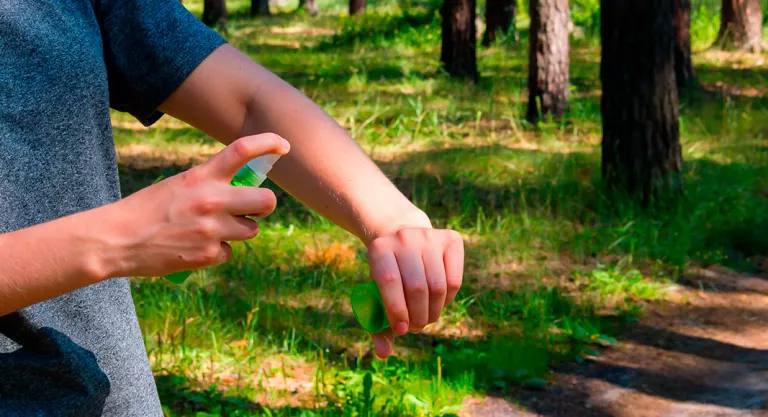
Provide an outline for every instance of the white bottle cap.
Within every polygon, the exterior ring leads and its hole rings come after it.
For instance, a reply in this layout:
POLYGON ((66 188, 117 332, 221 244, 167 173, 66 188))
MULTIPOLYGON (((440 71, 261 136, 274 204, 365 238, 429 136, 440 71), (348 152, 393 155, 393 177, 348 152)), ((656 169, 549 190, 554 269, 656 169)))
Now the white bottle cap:
POLYGON ((279 159, 281 155, 275 154, 267 154, 254 159, 248 162, 247 165, 255 172, 265 177, 272 168, 275 162, 279 159))

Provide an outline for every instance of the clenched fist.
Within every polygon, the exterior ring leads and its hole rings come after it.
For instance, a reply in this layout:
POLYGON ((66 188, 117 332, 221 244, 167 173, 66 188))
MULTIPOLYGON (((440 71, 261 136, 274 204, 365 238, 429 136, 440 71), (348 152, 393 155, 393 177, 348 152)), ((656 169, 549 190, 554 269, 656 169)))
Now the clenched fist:
POLYGON ((453 300, 462 283, 464 256, 463 240, 457 232, 450 230, 441 230, 433 229, 425 218, 422 225, 416 224, 411 227, 402 228, 373 240, 368 246, 368 259, 372 277, 376 282, 381 294, 388 319, 391 327, 380 334, 372 335, 377 356, 384 358, 393 352, 394 334, 403 335, 409 332, 416 333, 421 331, 424 327, 437 321, 444 307, 453 300))

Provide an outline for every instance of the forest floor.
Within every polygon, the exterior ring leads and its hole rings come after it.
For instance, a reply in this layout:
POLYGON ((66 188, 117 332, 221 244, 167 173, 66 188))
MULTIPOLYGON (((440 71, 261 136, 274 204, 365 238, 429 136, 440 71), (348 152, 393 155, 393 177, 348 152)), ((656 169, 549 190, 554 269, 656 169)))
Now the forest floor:
POLYGON ((696 270, 679 282, 685 285, 670 299, 656 304, 640 322, 630 326, 618 344, 602 351, 600 356, 591 358, 583 365, 574 364, 555 370, 554 384, 541 391, 521 390, 512 395, 514 400, 489 396, 483 399, 472 398, 466 401, 461 416, 576 416, 603 417, 768 416, 768 332, 765 328, 768 318, 768 269, 755 274, 736 273, 721 267, 696 270))
MULTIPOLYGON (((181 287, 156 278, 133 280, 133 296, 163 405, 168 416, 402 417, 495 416, 748 416, 764 414, 768 387, 768 173, 768 70, 765 55, 722 52, 709 47, 717 36, 719 5, 695 5, 692 24, 695 68, 702 88, 686 94, 680 105, 680 136, 684 165, 685 196, 673 205, 641 210, 634 200, 607 194, 601 182, 600 50, 596 32, 571 42, 570 73, 572 93, 565 119, 532 125, 524 121, 528 57, 526 19, 521 17, 520 42, 503 41, 478 51, 479 84, 471 85, 445 77, 440 70, 440 21, 433 3, 383 0, 357 18, 346 17, 347 1, 319 0, 320 17, 286 12, 267 18, 250 18, 246 0, 229 0, 228 41, 300 89, 339 122, 405 194, 432 217, 435 226, 456 229, 465 237, 466 270, 463 288, 435 326, 397 340, 397 354, 384 362, 373 358, 369 336, 354 321, 348 301, 352 286, 369 279, 364 247, 357 239, 316 215, 267 181, 278 197, 278 210, 261 221, 260 236, 248 245, 235 243, 232 261, 197 272, 181 287)), ((148 130, 127 115, 114 112, 113 123, 123 196, 207 160, 222 144, 168 116, 148 130)), ((185 0, 184 4, 199 15, 203 1, 185 0)))

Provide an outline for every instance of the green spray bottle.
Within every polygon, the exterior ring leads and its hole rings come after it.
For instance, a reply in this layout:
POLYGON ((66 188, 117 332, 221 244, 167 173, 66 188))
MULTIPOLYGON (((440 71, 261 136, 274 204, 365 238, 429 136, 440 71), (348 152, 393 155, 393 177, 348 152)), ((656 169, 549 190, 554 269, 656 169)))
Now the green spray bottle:
MULTIPOLYGON (((231 182, 232 186, 247 186, 258 187, 266 180, 267 174, 271 169, 276 161, 280 158, 280 155, 274 154, 268 154, 251 160, 236 173, 231 182)), ((182 283, 195 271, 182 271, 164 276, 165 279, 177 285, 182 283)))

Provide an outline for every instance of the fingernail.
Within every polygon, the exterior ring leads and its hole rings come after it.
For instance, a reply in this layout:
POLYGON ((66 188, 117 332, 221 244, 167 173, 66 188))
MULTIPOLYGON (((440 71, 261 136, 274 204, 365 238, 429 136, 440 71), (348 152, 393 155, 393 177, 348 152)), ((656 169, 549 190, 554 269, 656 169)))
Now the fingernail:
POLYGON ((407 322, 401 321, 396 324, 395 328, 395 332, 400 335, 402 335, 408 332, 409 327, 407 322))
POLYGON ((283 146, 283 147, 286 151, 290 149, 290 144, 286 139, 282 138, 283 146))

